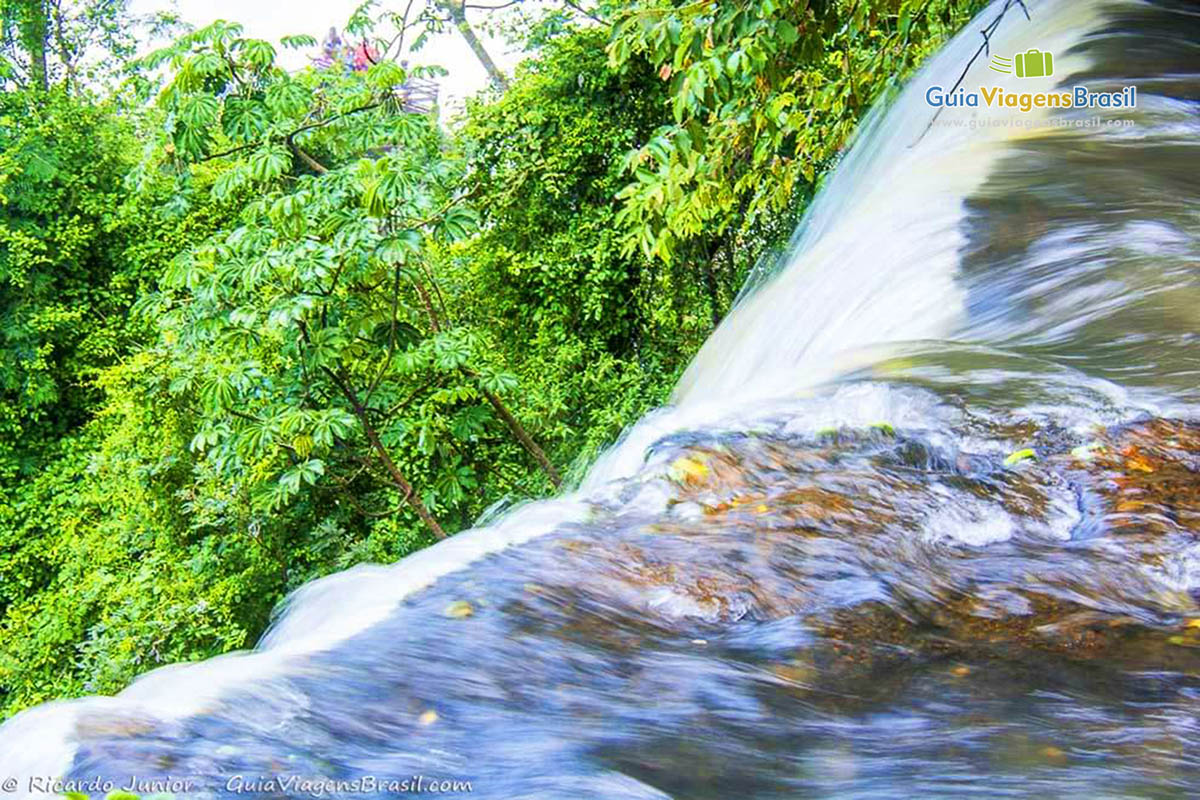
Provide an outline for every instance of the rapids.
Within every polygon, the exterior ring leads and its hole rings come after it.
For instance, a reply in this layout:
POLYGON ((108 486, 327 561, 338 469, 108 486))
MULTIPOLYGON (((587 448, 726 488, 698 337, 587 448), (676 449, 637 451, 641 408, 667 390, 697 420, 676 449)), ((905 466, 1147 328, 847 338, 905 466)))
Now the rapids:
POLYGON ((761 270, 692 364, 669 406, 648 416, 598 461, 577 492, 524 507, 389 566, 362 566, 303 587, 255 651, 153 671, 117 696, 46 704, 0 726, 0 777, 18 777, 0 796, 42 796, 47 786, 103 796, 108 786, 193 797, 414 795, 415 791, 486 798, 1084 797, 1162 798, 1200 795, 1200 9, 1184 0, 1026 0, 1029 20, 1011 0, 998 0, 928 63, 900 95, 873 112, 774 267, 761 270), (924 96, 932 83, 949 88, 969 62, 964 84, 1034 92, 1083 84, 1100 92, 1136 85, 1136 109, 930 108, 924 96), (1005 11, 988 44, 992 53, 1054 52, 1054 77, 1023 79, 988 71, 979 32, 1005 11))

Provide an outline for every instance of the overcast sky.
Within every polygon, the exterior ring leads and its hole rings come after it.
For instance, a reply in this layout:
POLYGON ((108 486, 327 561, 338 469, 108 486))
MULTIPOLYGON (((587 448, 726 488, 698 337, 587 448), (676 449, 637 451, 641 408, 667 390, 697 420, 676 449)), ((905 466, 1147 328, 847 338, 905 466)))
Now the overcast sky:
MULTIPOLYGON (((245 27, 245 34, 277 43, 281 36, 293 34, 311 34, 320 41, 331 26, 341 27, 361 0, 132 0, 130 7, 136 15, 159 11, 175 11, 184 21, 200 27, 216 19, 241 22, 245 27)), ((405 56, 414 64, 439 64, 450 72, 440 80, 443 108, 453 108, 459 105, 462 97, 473 93, 487 85, 486 73, 460 35, 454 30, 429 40, 419 52, 405 56)), ((476 31, 485 42, 492 57, 510 75, 521 53, 511 52, 503 40, 488 38, 476 23, 476 31)), ((287 68, 299 68, 307 63, 308 52, 280 49, 280 63, 287 68)), ((384 0, 379 4, 384 9, 407 0, 384 0)), ((468 12, 473 22, 483 12, 468 12)))

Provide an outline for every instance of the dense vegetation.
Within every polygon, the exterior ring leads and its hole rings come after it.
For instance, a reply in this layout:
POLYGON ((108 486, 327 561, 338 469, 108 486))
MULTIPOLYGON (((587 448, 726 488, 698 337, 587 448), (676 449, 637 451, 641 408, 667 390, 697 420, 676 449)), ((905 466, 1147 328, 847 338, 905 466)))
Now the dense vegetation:
POLYGON ((373 62, 355 70, 338 60, 291 73, 278 67, 278 47, 315 49, 311 36, 264 43, 225 21, 180 34, 166 47, 135 60, 132 21, 120 3, 0 0, 0 716, 54 697, 117 690, 143 670, 254 644, 279 600, 306 580, 365 561, 391 561, 469 525, 493 505, 544 495, 577 479, 590 459, 643 412, 666 399, 676 375, 729 307, 750 267, 784 238, 865 109, 976 10, 973 0, 713 0, 577 4, 519 14, 505 26, 527 46, 530 58, 512 76, 493 71, 493 85, 451 122, 407 102, 407 87, 424 72, 399 65, 406 43, 453 25, 487 58, 459 3, 446 0, 407 17, 383 2, 359 9, 346 30, 375 44, 373 62))

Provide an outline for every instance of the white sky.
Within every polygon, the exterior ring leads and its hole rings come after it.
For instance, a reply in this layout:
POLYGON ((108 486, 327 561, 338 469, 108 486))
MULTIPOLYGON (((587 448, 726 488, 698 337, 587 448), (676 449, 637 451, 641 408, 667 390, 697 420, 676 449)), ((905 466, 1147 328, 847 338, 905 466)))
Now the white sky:
MULTIPOLYGON (((361 0, 131 0, 130 9, 135 15, 162 11, 174 11, 185 21, 199 27, 217 19, 240 22, 244 25, 245 35, 268 40, 277 45, 280 37, 293 34, 309 34, 321 41, 330 26, 340 29, 361 0)), ((486 73, 459 33, 452 28, 445 33, 429 39, 419 52, 404 56, 413 64, 436 64, 448 70, 449 74, 439 80, 443 110, 451 110, 460 106, 462 99, 487 85, 486 73)), ((509 75, 522 54, 510 50, 502 39, 489 38, 477 23, 486 12, 468 10, 468 16, 492 57, 509 75)), ((279 48, 279 63, 287 69, 298 68, 306 64, 310 53, 306 50, 288 50, 279 48)), ((401 11, 406 0, 382 0, 380 9, 401 11)), ((406 38, 410 40, 416 35, 411 30, 406 38)))

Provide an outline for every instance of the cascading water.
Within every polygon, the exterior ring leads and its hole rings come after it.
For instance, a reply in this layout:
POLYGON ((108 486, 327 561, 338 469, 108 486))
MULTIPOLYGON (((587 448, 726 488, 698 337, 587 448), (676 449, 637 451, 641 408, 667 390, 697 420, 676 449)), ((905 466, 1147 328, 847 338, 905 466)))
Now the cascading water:
POLYGON ((888 109, 876 112, 798 230, 781 270, 758 281, 697 357, 669 407, 647 417, 599 462, 576 494, 527 506, 388 567, 360 567, 304 587, 256 651, 153 672, 116 697, 47 704, 0 727, 0 776, 19 776, 15 796, 36 796, 56 777, 89 794, 104 794, 97 781, 180 795, 347 796, 431 791, 495 798, 960 797, 1175 797, 1200 792, 1200 426, 1196 418, 1200 259, 1200 8, 1182 0, 1026 0, 1030 20, 1014 5, 990 34, 989 51, 1006 56, 1036 48, 1055 54, 1053 78, 999 75, 977 58, 962 83, 1028 93, 1081 84, 1106 91, 1136 86, 1137 109, 949 108, 934 117, 926 89, 952 86, 1004 5, 994 4, 937 56, 888 109))

